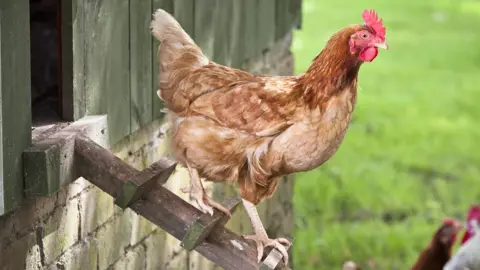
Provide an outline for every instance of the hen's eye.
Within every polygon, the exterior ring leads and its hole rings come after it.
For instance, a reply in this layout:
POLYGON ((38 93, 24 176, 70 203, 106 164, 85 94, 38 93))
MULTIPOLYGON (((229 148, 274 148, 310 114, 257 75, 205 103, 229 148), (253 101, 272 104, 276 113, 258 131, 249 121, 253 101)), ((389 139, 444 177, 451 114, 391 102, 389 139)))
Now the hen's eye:
POLYGON ((364 39, 368 38, 368 34, 364 33, 363 33, 361 37, 364 39))

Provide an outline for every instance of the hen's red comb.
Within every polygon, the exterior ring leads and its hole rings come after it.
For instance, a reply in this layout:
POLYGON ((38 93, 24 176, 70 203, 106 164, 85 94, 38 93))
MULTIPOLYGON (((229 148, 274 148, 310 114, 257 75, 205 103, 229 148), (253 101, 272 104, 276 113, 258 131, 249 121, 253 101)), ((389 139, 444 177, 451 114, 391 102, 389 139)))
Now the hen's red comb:
POLYGON ((386 33, 386 29, 383 25, 383 20, 378 18, 378 15, 376 11, 372 10, 365 10, 362 15, 363 18, 366 25, 370 27, 375 33, 376 35, 383 40, 384 42, 386 33))
POLYGON ((467 225, 466 223, 467 229, 463 237, 461 242, 462 244, 464 243, 475 234, 474 229, 472 226, 471 221, 474 220, 478 220, 476 221, 480 222, 480 205, 472 205, 468 213, 467 220, 467 225))
POLYGON ((443 224, 448 225, 454 226, 458 226, 458 224, 457 220, 456 220, 452 218, 444 218, 443 220, 443 224))

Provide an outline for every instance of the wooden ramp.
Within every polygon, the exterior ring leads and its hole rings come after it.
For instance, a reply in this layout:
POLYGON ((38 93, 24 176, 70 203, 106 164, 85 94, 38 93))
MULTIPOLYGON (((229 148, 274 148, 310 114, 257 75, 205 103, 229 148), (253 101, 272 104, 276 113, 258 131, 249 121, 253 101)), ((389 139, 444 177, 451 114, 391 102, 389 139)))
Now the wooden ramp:
MULTIPOLYGON (((244 270, 263 269, 288 269, 283 265, 281 253, 274 249, 268 249, 268 256, 259 264, 256 258, 256 246, 224 227, 229 218, 219 211, 215 210, 214 215, 205 214, 167 189, 163 187, 177 165, 167 160, 161 160, 142 171, 138 171, 113 155, 110 151, 104 148, 87 137, 80 134, 73 137, 74 151, 75 177, 83 177, 115 198, 115 203, 124 210, 127 206, 138 214, 146 218, 171 235, 182 241, 182 247, 188 250, 195 250, 224 269, 240 269, 244 270)), ((240 202, 241 198, 230 198, 222 203, 233 213, 240 202)))

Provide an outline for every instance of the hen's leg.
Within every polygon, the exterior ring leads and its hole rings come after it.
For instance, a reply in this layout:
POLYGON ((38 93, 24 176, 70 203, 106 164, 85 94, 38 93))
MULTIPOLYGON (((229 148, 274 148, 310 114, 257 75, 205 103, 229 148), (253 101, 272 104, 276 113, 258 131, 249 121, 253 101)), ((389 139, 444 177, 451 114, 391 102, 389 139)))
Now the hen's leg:
POLYGON ((208 214, 213 215, 213 207, 223 212, 228 216, 231 216, 231 212, 219 203, 215 201, 206 194, 197 170, 190 167, 187 163, 188 172, 189 170, 191 186, 180 189, 185 193, 190 193, 191 198, 193 198, 197 203, 201 211, 205 213, 210 213, 208 214))
POLYGON ((288 263, 288 254, 286 246, 290 245, 290 241, 284 238, 270 239, 268 236, 259 216, 255 205, 252 203, 244 199, 242 199, 244 207, 251 221, 255 234, 248 236, 244 236, 245 239, 253 240, 257 243, 258 261, 260 262, 262 258, 265 246, 271 246, 279 250, 283 256, 284 262, 286 266, 288 263))

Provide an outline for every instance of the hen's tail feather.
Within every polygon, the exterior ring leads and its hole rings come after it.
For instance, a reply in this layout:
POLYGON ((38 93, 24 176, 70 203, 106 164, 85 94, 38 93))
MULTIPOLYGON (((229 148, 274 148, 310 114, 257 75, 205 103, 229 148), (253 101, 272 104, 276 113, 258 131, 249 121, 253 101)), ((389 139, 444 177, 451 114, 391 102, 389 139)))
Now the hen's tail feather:
POLYGON ((195 44, 188 34, 184 31, 180 24, 174 19, 175 18, 163 9, 159 9, 153 15, 154 19, 151 23, 152 34, 161 42, 167 42, 173 44, 175 44, 179 47, 191 44, 195 44))
MULTIPOLYGON (((161 42, 159 49, 158 55, 161 67, 168 68, 167 65, 176 60, 181 60, 186 65, 190 64, 194 66, 199 66, 208 64, 208 58, 202 53, 201 49, 197 46, 193 40, 184 30, 174 17, 164 10, 159 8, 153 15, 154 18, 151 23, 152 35, 161 42)), ((174 66, 178 68, 178 64, 174 66)))
POLYGON ((173 103, 180 102, 173 100, 176 88, 169 88, 169 84, 178 86, 179 80, 183 79, 182 74, 188 74, 191 69, 208 64, 209 60, 202 52, 192 39, 175 19, 175 18, 163 9, 158 9, 153 15, 153 19, 151 23, 151 27, 152 35, 161 42, 158 51, 158 58, 160 69, 160 73, 158 78, 159 82, 159 87, 158 96, 165 102, 167 106, 171 105, 174 107, 173 103))

